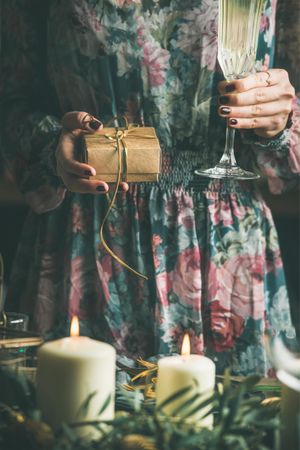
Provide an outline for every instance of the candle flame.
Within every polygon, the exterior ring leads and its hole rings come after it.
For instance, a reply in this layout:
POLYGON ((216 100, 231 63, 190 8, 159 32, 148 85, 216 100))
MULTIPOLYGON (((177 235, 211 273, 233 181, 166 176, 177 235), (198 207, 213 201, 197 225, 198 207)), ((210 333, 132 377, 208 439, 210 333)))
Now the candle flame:
POLYGON ((73 316, 71 321, 70 334, 73 337, 79 336, 79 321, 77 316, 73 316))
POLYGON ((190 355, 190 338, 188 333, 186 332, 184 335, 182 343, 181 351, 181 355, 186 356, 190 355))

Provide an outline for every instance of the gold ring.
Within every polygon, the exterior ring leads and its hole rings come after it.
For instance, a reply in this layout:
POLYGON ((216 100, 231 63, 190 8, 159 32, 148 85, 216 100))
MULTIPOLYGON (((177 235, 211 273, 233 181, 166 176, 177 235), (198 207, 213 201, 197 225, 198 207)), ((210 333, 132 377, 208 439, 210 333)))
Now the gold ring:
POLYGON ((268 87, 269 86, 271 85, 271 75, 269 71, 265 71, 266 75, 267 73, 267 77, 266 81, 268 87))

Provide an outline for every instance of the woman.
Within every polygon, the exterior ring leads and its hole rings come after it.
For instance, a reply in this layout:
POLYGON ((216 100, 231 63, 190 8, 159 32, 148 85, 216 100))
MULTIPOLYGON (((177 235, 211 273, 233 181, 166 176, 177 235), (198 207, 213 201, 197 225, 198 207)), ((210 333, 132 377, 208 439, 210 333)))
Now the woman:
POLYGON ((215 182, 193 176, 195 168, 208 167, 217 162, 223 150, 226 117, 232 127, 243 130, 238 154, 244 166, 255 164, 267 178, 272 191, 278 193, 295 182, 300 160, 299 125, 293 88, 285 70, 267 69, 273 62, 273 52, 276 0, 268 3, 262 22, 258 58, 262 71, 230 84, 224 82, 216 61, 217 47, 216 27, 218 2, 214 0, 167 1, 99 0, 52 1, 46 2, 14 0, 2 6, 4 63, 2 94, 3 149, 25 198, 32 208, 24 228, 12 278, 9 301, 31 315, 33 327, 50 338, 68 333, 70 317, 75 314, 81 318, 81 332, 113 343, 119 353, 133 357, 178 351, 184 330, 190 331, 193 353, 204 353, 216 361, 219 372, 229 365, 235 374, 267 373, 269 368, 263 345, 264 330, 294 338, 277 236, 270 212, 253 182, 215 182), (101 125, 117 114, 125 114, 129 121, 155 127, 163 150, 162 173, 158 183, 124 184, 106 224, 105 234, 108 244, 125 262, 149 277, 146 282, 118 264, 99 243, 99 231, 107 206, 106 192, 110 189, 106 183, 89 179, 95 168, 76 161, 74 154, 77 138, 83 131, 99 132, 101 125))

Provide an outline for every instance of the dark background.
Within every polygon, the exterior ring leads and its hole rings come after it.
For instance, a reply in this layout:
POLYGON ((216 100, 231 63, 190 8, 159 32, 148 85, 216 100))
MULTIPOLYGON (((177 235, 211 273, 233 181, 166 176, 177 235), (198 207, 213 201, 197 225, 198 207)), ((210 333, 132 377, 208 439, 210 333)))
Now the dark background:
MULTIPOLYGON (((271 195, 266 188, 263 188, 264 196, 272 211, 278 233, 285 270, 292 312, 292 318, 299 338, 300 336, 300 310, 299 306, 300 296, 300 226, 299 220, 300 216, 300 193, 298 189, 279 196, 271 195)), ((4 172, 0 176, 0 251, 3 257, 5 265, 5 280, 6 284, 10 274, 13 260, 24 221, 28 210, 9 175, 4 172)))

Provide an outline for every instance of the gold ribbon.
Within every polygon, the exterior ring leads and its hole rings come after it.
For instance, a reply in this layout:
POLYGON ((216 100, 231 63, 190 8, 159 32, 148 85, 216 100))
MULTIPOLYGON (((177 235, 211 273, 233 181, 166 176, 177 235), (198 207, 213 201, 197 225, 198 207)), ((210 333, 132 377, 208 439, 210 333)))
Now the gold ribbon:
MULTIPOLYGON (((148 277, 142 274, 127 264, 113 252, 107 243, 104 237, 104 226, 110 213, 114 206, 116 197, 121 180, 123 181, 127 181, 127 174, 128 166, 127 161, 128 151, 126 141, 126 137, 130 135, 134 136, 139 125, 129 124, 126 116, 121 116, 125 122, 125 128, 115 127, 115 134, 104 134, 106 138, 115 142, 116 146, 118 161, 118 167, 114 191, 110 200, 108 195, 109 205, 107 211, 100 227, 100 239, 105 249, 110 255, 113 258, 124 267, 136 275, 148 281, 148 277)), ((151 135, 143 134, 138 133, 138 136, 149 139, 155 139, 155 137, 151 135)), ((111 119, 107 126, 113 121, 117 120, 118 117, 111 119)))

